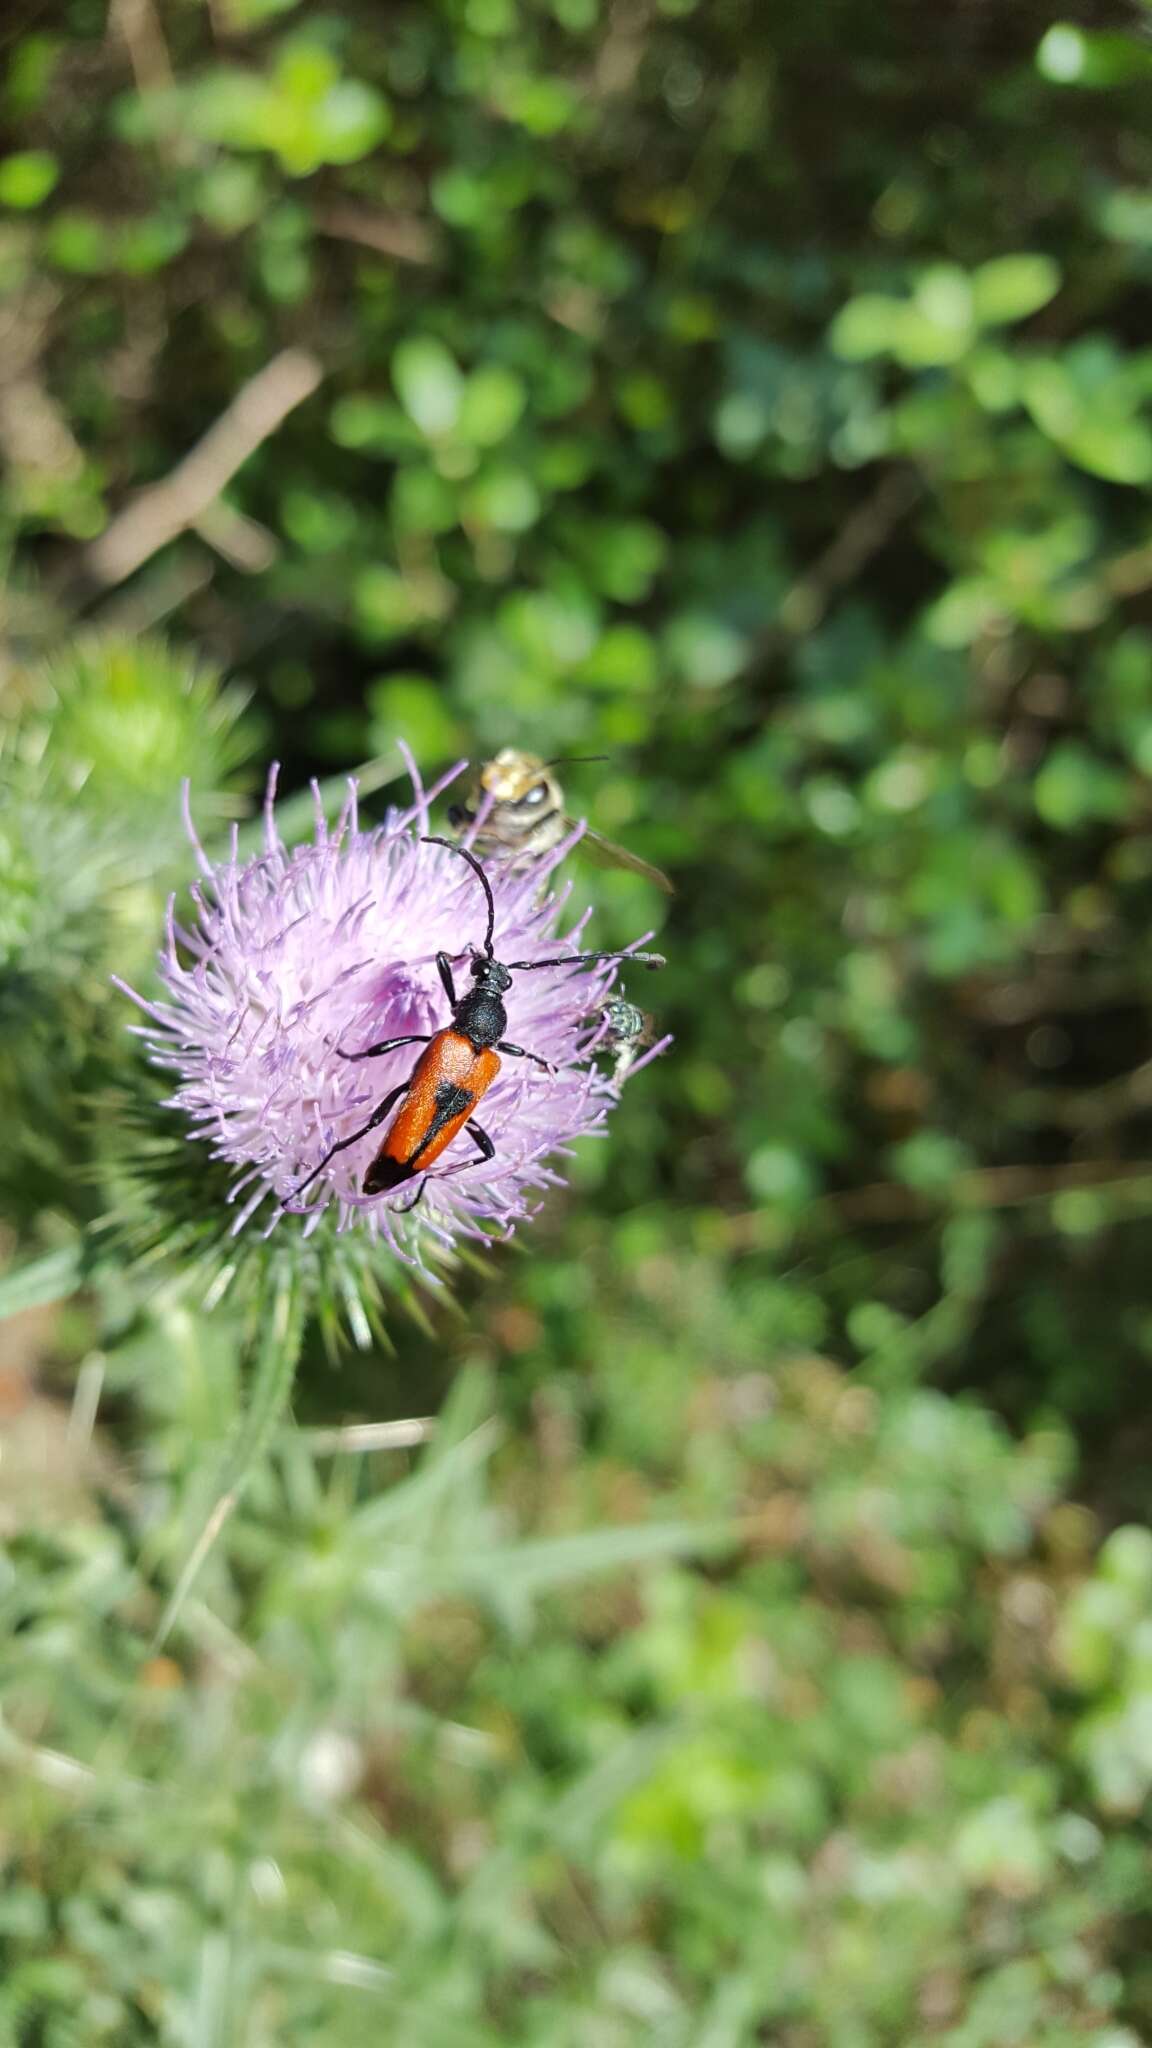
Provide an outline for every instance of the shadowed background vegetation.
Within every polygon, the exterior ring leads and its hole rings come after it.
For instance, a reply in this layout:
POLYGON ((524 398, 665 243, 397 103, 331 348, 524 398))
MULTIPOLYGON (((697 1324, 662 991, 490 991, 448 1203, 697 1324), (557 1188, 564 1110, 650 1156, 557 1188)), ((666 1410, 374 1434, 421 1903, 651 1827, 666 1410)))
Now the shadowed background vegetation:
POLYGON ((1146 1806, 1152 1783, 1149 1232, 1152 1227, 1152 49, 1141 8, 732 0, 444 0, 307 9, 285 0, 76 0, 6 15, 0 159, 0 1217, 0 1535, 0 2042, 20 2048, 221 2048, 394 2039, 422 2048, 1135 2048, 1152 2038, 1146 1806), (295 793, 368 761, 373 804, 400 795, 399 737, 427 771, 507 745, 607 759, 564 772, 572 808, 674 877, 670 904, 637 876, 572 864, 603 946, 655 924, 671 965, 641 992, 677 1038, 517 1245, 463 1263, 446 1297, 414 1294, 357 1247, 249 1249, 227 1290, 221 1179, 158 1108, 108 974, 147 979, 168 892, 189 880, 178 784, 216 847, 280 758, 291 832, 311 829, 295 793))

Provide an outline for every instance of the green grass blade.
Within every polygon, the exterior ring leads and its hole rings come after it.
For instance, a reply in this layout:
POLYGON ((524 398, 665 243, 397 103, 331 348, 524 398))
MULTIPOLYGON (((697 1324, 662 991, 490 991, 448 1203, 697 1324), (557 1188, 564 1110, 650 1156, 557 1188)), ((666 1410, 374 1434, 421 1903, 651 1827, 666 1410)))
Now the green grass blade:
POLYGON ((666 1562, 710 1555, 730 1547, 739 1533, 732 1522, 668 1521, 578 1531, 567 1535, 515 1542, 490 1548, 473 1563, 462 1559, 457 1568, 460 1583, 480 1596, 495 1592, 500 1599, 531 1599, 589 1578, 666 1562))
POLYGON ((181 1570, 161 1618, 153 1643, 154 1652, 163 1645, 175 1624, 197 1576, 236 1505, 253 1470, 264 1453, 288 1404, 304 1332, 301 1292, 293 1265, 286 1259, 276 1260, 269 1278, 262 1333, 257 1343, 248 1404, 222 1462, 213 1506, 181 1570))
POLYGON ((45 1306, 67 1298, 81 1284, 89 1252, 85 1241, 79 1237, 72 1245, 46 1255, 0 1277, 0 1319, 31 1309, 45 1306))

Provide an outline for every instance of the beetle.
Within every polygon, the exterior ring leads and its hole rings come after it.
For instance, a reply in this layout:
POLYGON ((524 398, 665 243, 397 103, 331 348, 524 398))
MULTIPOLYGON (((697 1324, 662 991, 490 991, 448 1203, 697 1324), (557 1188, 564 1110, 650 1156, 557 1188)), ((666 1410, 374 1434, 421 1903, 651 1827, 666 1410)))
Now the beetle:
POLYGON ((457 995, 449 954, 438 951, 435 964, 451 1010, 451 1023, 432 1033, 407 1033, 352 1053, 336 1050, 350 1062, 381 1057, 411 1043, 426 1045, 408 1078, 385 1096, 359 1130, 333 1144, 318 1164, 284 1199, 293 1202, 340 1152, 356 1144, 392 1116, 392 1121, 361 1182, 364 1195, 386 1194, 424 1175, 408 1210, 422 1198, 428 1170, 464 1129, 485 1161, 496 1156, 492 1139, 471 1114, 500 1071, 503 1055, 530 1060, 548 1072, 556 1071, 547 1060, 504 1038, 508 1020, 503 1000, 515 973, 626 957, 654 969, 666 964, 662 955, 645 953, 589 952, 531 962, 500 963, 494 955, 495 902, 482 864, 468 849, 435 835, 425 835, 421 843, 442 845, 467 863, 479 880, 486 900, 487 926, 482 949, 471 948, 472 986, 457 995))

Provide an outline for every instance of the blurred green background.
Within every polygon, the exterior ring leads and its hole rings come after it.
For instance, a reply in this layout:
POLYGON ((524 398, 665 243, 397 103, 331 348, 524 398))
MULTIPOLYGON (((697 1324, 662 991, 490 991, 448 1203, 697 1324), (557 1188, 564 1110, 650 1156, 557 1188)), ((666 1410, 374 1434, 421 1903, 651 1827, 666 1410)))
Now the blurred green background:
POLYGON ((1152 1548, 1148 1405, 1152 1184, 1152 43, 1142 7, 848 0, 432 0, 305 9, 289 0, 20 0, 5 16, 0 173, 0 799, 0 1428, 0 2043, 18 2048, 248 2048, 392 2039, 421 2048, 1135 2048, 1151 2039, 1152 1548), (317 1269, 289 1422, 258 1292, 204 1311, 221 1186, 160 1120, 107 975, 147 976, 167 889, 189 879, 176 792, 187 773, 206 833, 247 816, 273 756, 290 792, 371 759, 391 778, 402 736, 428 771, 508 745, 609 758, 569 772, 571 807, 675 877, 670 905, 638 877, 574 865, 603 946, 655 924, 671 960, 657 996, 675 1039, 531 1230, 420 1300, 349 1261, 317 1269), (186 1567, 223 1488, 234 1511, 194 1579, 186 1567), (424 1450, 355 1430, 434 1415, 424 1450))

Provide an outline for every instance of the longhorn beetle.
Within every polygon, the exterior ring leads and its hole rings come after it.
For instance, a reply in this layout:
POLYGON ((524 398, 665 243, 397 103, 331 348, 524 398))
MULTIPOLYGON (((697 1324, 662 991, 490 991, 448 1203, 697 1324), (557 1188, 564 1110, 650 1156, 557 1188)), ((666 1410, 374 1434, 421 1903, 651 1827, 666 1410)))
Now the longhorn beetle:
MULTIPOLYGON (((407 1080, 391 1090, 357 1131, 333 1144, 316 1167, 285 1198, 290 1202, 302 1193, 338 1153, 354 1145, 396 1113, 361 1183, 366 1196, 390 1192, 426 1172, 464 1128, 485 1161, 495 1157, 495 1147, 487 1132, 472 1119, 472 1113, 501 1068, 501 1055, 528 1059, 552 1073, 551 1063, 504 1038, 507 1020, 503 997, 516 973, 627 957, 653 969, 665 965, 663 955, 591 952, 530 962, 501 963, 494 956, 495 902, 483 866, 469 850, 438 836, 423 836, 423 843, 443 846, 467 863, 481 883, 487 906, 487 927, 482 950, 471 947, 473 986, 457 996, 449 954, 437 952, 436 965, 451 1011, 452 1023, 433 1033, 405 1034, 348 1054, 337 1048, 342 1058, 355 1061, 380 1057, 412 1042, 426 1045, 407 1080)), ((423 1180, 408 1209, 420 1200, 427 1181, 423 1180)))

